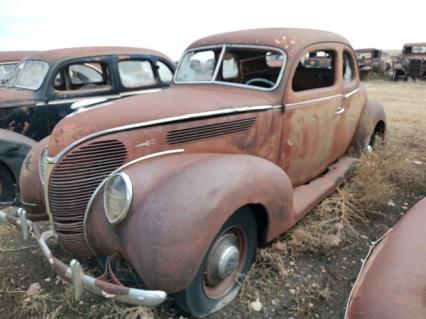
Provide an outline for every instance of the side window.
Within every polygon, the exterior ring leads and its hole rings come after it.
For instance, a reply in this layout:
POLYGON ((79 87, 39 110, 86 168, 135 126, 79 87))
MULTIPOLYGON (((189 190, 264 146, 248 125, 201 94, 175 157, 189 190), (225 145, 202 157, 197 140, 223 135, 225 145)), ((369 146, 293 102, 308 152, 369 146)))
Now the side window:
POLYGON ((346 84, 351 83, 354 79, 354 69, 355 71, 353 59, 351 55, 348 52, 344 51, 343 56, 343 83, 346 84))
POLYGON ((164 63, 160 61, 157 61, 156 63, 158 74, 159 77, 161 82, 168 84, 172 81, 173 75, 173 74, 169 67, 164 63))
POLYGON ((125 61, 120 61, 118 65, 119 72, 122 85, 127 88, 132 89, 137 88, 148 87, 157 84, 155 78, 152 67, 151 63, 149 61, 135 60, 127 60, 125 61))
POLYGON ((336 66, 336 52, 332 50, 318 50, 314 51, 308 52, 303 56, 299 62, 292 81, 292 87, 295 92, 321 88, 333 86, 335 82, 336 66))
POLYGON ((99 62, 90 63, 80 63, 69 65, 63 68, 56 74, 53 85, 56 90, 63 91, 90 90, 88 89, 107 89, 111 88, 107 64, 99 62))

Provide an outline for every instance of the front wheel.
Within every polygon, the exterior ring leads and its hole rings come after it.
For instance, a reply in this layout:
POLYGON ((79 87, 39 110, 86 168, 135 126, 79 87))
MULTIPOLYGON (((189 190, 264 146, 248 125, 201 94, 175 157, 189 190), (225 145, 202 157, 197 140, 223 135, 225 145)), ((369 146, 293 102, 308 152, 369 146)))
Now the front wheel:
POLYGON ((257 229, 256 220, 252 212, 247 208, 242 208, 235 213, 223 226, 213 242, 196 276, 189 287, 185 290, 175 295, 175 300, 178 305, 186 311, 190 313, 195 317, 202 318, 221 309, 235 298, 241 288, 240 277, 248 272, 254 259, 257 243, 257 229))

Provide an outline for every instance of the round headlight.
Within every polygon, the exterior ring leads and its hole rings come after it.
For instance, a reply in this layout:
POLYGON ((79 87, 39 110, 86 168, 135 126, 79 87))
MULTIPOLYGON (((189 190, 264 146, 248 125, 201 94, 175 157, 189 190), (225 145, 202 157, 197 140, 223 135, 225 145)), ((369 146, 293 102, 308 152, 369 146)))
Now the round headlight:
POLYGON ((42 151, 39 163, 39 171, 40 179, 42 184, 45 185, 46 181, 47 173, 48 151, 48 149, 46 148, 42 151))
POLYGON ((133 191, 131 181, 127 174, 121 172, 110 177, 107 181, 105 186, 104 195, 104 207, 106 215, 108 219, 111 224, 117 224, 123 220, 126 216, 130 207, 133 195, 133 191))
POLYGON ((408 60, 410 59, 406 59, 406 58, 402 60, 402 64, 404 65, 408 65, 410 61, 408 60))

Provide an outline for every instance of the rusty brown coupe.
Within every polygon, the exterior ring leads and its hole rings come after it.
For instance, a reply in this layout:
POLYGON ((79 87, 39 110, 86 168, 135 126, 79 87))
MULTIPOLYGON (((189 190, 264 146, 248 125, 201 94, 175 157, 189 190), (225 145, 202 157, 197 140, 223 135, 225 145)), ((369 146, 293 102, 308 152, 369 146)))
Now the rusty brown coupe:
POLYGON ((385 137, 386 121, 383 108, 367 98, 365 89, 360 86, 355 53, 347 40, 334 33, 301 29, 260 29, 226 33, 207 37, 192 43, 183 54, 170 89, 110 103, 64 119, 57 125, 50 136, 34 147, 24 163, 21 176, 21 194, 26 206, 20 209, 18 216, 0 215, 12 223, 21 224, 25 236, 30 226, 55 272, 65 280, 73 283, 77 297, 85 289, 135 304, 158 305, 170 294, 181 307, 198 318, 220 309, 234 298, 240 289, 239 278, 250 269, 258 243, 269 242, 290 228, 350 175, 357 160, 346 155, 351 148, 360 151, 373 147, 377 135, 385 137), (78 261, 74 259, 68 267, 52 255, 45 241, 54 234, 67 251, 76 256, 110 256, 127 261, 139 275, 148 290, 123 287, 115 278, 109 257, 106 268, 113 282, 85 275, 78 261), (40 235, 34 223, 26 219, 26 212, 38 217, 49 216, 52 230, 40 235), (317 57, 328 63, 304 63, 317 57))

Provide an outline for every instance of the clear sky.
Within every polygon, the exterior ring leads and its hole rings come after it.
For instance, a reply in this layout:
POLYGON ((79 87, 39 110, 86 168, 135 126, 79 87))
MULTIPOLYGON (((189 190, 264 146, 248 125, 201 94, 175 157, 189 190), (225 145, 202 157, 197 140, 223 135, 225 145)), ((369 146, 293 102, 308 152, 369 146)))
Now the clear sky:
POLYGON ((355 48, 368 47, 375 47, 387 49, 400 49, 405 42, 426 42, 426 0, 382 1, 366 0, 350 1, 324 0, 326 1, 301 0, 284 1, 266 0, 166 1, 121 0, 117 1, 79 0, 0 0, 0 51, 9 50, 32 49, 40 50, 65 47, 81 46, 114 45, 136 46, 156 49, 165 53, 177 60, 187 45, 198 38, 215 33, 252 28, 275 27, 298 27, 320 29, 336 32, 346 37, 355 48))

